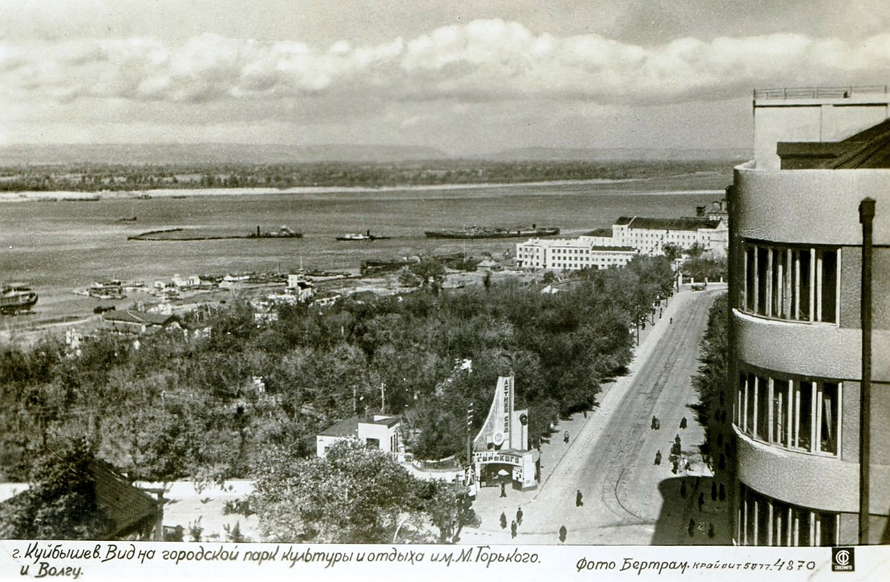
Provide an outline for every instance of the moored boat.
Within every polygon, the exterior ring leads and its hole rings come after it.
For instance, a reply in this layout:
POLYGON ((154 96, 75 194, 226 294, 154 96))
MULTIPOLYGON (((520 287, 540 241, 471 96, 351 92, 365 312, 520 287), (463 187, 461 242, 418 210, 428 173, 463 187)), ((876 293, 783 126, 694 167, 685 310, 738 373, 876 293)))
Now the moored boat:
POLYGON ((0 313, 5 314, 13 314, 22 311, 28 311, 38 302, 38 295, 32 291, 26 285, 19 283, 13 283, 0 287, 0 313))
POLYGON ((557 227, 540 227, 533 225, 529 227, 517 227, 513 228, 468 226, 462 229, 437 229, 425 231, 425 235, 429 238, 456 239, 508 238, 537 237, 553 236, 558 235, 561 230, 557 227))
POLYGON ((336 237, 336 240, 341 241, 362 241, 385 240, 389 239, 391 237, 385 236, 371 235, 370 229, 364 233, 347 233, 341 236, 336 237))

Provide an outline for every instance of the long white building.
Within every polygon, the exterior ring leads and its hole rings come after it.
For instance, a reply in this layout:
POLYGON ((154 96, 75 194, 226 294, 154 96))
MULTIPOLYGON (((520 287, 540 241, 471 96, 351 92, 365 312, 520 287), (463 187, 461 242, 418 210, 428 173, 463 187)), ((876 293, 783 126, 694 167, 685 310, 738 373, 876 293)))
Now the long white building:
POLYGON ((602 245, 603 241, 612 241, 608 238, 583 236, 576 239, 532 239, 516 245, 516 267, 538 270, 576 271, 587 268, 605 269, 614 266, 624 267, 638 252, 634 249, 626 246, 602 245))
POLYGON ((657 255, 664 254, 664 246, 668 244, 675 245, 683 249, 688 249, 696 245, 713 254, 725 256, 728 248, 729 237, 727 223, 722 220, 712 220, 705 218, 666 218, 620 217, 613 226, 612 244, 635 248, 643 255, 657 255))

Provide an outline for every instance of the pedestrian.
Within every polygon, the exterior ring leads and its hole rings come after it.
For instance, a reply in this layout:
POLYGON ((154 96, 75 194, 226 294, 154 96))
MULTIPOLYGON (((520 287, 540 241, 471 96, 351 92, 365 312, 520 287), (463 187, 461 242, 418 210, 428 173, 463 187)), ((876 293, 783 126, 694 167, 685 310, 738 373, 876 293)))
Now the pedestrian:
POLYGON ((717 499, 717 483, 714 481, 712 481, 711 495, 712 501, 716 501, 717 499))
POLYGON ((506 496, 505 487, 505 483, 502 482, 500 485, 500 496, 501 498, 505 498, 506 496))
POLYGON ((678 447, 681 446, 681 440, 679 434, 678 434, 674 436, 676 437, 675 438, 674 442, 678 447))
POLYGON ((655 416, 653 416, 651 422, 651 426, 649 427, 653 430, 657 429, 656 428, 656 424, 657 420, 655 416))
POLYGON ((661 463, 662 455, 660 451, 660 450, 656 452, 654 463, 656 465, 660 465, 661 463))
POLYGON ((570 432, 566 431, 564 433, 564 442, 567 443, 569 442, 569 433, 570 432))
POLYGON ((669 324, 672 324, 672 320, 673 321, 672 317, 670 318, 669 319, 669 324))
POLYGON ((522 524, 523 514, 521 507, 520 506, 517 510, 516 515, 516 521, 517 525, 521 525, 522 524))
POLYGON ((515 539, 515 538, 517 534, 517 523, 515 520, 511 522, 511 539, 515 539))
POLYGON ((507 525, 507 520, 506 516, 504 512, 500 515, 500 525, 502 529, 505 529, 507 525))
POLYGON ((567 530, 565 526, 566 525, 562 525, 559 530, 559 540, 562 544, 566 541, 567 537, 567 530))
POLYGON ((655 430, 660 430, 660 419, 656 418, 655 425, 655 430))
POLYGON ((680 422, 679 427, 681 429, 685 430, 687 427, 687 418, 685 417, 683 417, 680 422))
POLYGON ((583 506, 583 496, 579 489, 578 491, 577 489, 576 496, 576 507, 580 507, 583 506))
POLYGON ((694 519, 690 518, 687 530, 688 532, 689 537, 693 537, 695 528, 695 523, 694 519))
POLYGON ((680 492, 681 498, 685 499, 687 494, 686 482, 684 480, 681 485, 680 492))
POLYGON ((700 492, 698 499, 698 505, 699 511, 701 511, 703 507, 705 499, 704 498, 704 493, 700 492))
POLYGON ((673 474, 677 474, 678 472, 678 461, 676 460, 675 459, 672 463, 672 472, 673 474))
POLYGON ((714 523, 709 523, 708 533, 708 537, 710 538, 714 538, 715 536, 715 530, 713 524, 714 523))

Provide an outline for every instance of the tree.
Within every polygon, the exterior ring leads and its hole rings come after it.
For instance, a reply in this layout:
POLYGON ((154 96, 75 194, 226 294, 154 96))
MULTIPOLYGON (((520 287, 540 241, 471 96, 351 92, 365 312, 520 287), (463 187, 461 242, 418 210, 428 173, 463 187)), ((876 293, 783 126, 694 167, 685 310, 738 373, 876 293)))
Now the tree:
POLYGON ((466 526, 478 527, 480 520, 472 508, 472 503, 463 488, 455 484, 442 481, 430 481, 424 483, 420 488, 419 495, 425 508, 430 521, 439 531, 437 543, 452 543, 458 540, 461 529, 466 526))
POLYGON ((262 454, 255 471, 256 477, 255 489, 249 504, 259 517, 261 534, 268 540, 278 542, 309 541, 319 543, 392 543, 396 537, 421 535, 422 507, 417 496, 420 483, 385 452, 368 448, 357 440, 345 440, 330 447, 325 458, 297 459, 284 447, 274 447, 262 454))
POLYGON ((0 508, 0 539, 57 539, 76 540, 105 539, 111 522, 97 506, 95 481, 88 466, 96 460, 85 439, 77 439, 66 449, 52 451, 40 458, 34 470, 31 487, 0 508))
POLYGON ((445 267, 441 262, 434 258, 424 257, 419 263, 410 267, 410 271, 420 279, 420 284, 421 288, 430 290, 436 295, 440 290, 445 278, 445 267))

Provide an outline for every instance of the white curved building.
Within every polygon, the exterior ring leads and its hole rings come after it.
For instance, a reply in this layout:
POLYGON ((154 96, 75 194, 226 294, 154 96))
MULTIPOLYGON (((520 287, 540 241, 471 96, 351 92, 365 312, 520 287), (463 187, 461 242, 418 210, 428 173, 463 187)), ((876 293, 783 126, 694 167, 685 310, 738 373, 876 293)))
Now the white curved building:
POLYGON ((757 91, 754 96, 755 160, 735 168, 734 185, 729 191, 730 233, 730 377, 736 478, 736 540, 743 545, 797 546, 855 544, 859 535, 860 388, 862 380, 862 331, 860 313, 863 234, 858 207, 866 196, 877 201, 874 223, 870 491, 869 543, 890 543, 890 256, 890 97, 884 87, 757 91))

